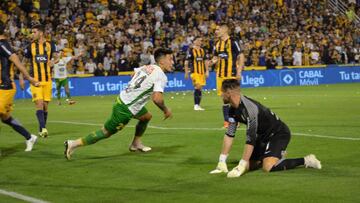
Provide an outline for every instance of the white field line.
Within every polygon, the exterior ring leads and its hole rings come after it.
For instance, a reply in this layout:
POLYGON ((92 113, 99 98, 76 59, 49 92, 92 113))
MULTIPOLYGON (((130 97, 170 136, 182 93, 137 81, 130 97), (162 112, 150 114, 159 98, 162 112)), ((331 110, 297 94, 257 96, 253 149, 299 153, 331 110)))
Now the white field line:
POLYGON ((28 202, 35 203, 49 203, 49 202, 39 199, 34 198, 29 196, 24 195, 14 192, 8 191, 1 189, 0 190, 0 194, 7 196, 8 196, 21 200, 28 202))
MULTIPOLYGON (((293 135, 308 137, 313 137, 330 139, 345 140, 360 141, 360 138, 349 137, 333 136, 322 135, 312 134, 300 133, 296 132, 292 132, 292 136, 293 135)), ((163 130, 193 130, 212 131, 225 131, 225 129, 221 128, 197 128, 185 127, 181 128, 169 127, 165 127, 155 126, 149 125, 148 128, 158 129, 163 130)), ((92 123, 82 122, 62 121, 47 121, 50 123, 58 123, 67 124, 78 125, 97 126, 102 126, 103 124, 92 123)), ((130 127, 134 127, 136 126, 130 125, 127 126, 130 127)), ((239 130, 243 130, 245 129, 241 129, 239 130)))

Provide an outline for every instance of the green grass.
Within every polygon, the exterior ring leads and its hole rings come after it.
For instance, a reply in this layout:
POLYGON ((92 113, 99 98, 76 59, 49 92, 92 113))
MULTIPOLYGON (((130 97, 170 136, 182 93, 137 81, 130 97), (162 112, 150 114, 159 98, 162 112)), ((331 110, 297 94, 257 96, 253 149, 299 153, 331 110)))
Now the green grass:
MULTIPOLYGON (((115 96, 97 97, 78 97, 76 105, 70 106, 66 105, 58 106, 54 102, 50 105, 48 129, 51 137, 44 139, 40 139, 31 153, 24 153, 24 139, 7 126, 1 125, 0 134, 0 189, 11 191, 52 202, 240 202, 360 202, 359 192, 360 186, 360 83, 349 84, 306 87, 266 88, 243 89, 243 93, 259 101, 269 107, 287 123, 294 134, 288 148, 288 157, 301 157, 310 153, 316 154, 323 164, 322 170, 300 168, 293 170, 266 174, 260 170, 248 173, 238 179, 227 179, 225 175, 211 175, 207 173, 216 166, 224 132, 220 128, 222 124, 221 99, 214 92, 204 93, 202 105, 207 111, 194 113, 192 92, 166 93, 166 104, 174 111, 172 120, 162 121, 162 114, 152 103, 147 106, 154 117, 142 140, 154 150, 150 153, 131 153, 127 151, 134 132, 135 119, 125 129, 109 139, 101 141, 94 145, 78 149, 70 162, 63 158, 63 140, 81 137, 99 128, 109 115, 115 96), (323 135, 335 137, 351 137, 359 140, 347 140, 313 137, 311 135, 323 135), (212 130, 173 129, 158 129, 151 126, 170 128, 211 128, 212 130), (80 122, 85 124, 65 124, 58 121, 80 122), (299 136, 300 132, 310 136, 299 136), (88 123, 99 125, 84 125, 88 123)), ((37 123, 34 106, 29 100, 18 100, 13 113, 31 132, 37 132, 37 123)), ((245 129, 243 125, 238 132, 228 163, 230 169, 236 165, 243 151, 245 129)), ((0 194, 0 202, 22 202, 20 201, 0 194)))

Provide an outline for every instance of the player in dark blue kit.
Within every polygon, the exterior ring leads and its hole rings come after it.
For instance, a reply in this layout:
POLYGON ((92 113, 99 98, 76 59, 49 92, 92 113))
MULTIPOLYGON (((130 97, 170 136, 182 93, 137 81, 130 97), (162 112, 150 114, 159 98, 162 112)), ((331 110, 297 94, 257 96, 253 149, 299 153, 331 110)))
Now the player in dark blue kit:
POLYGON ((223 80, 222 87, 222 96, 225 104, 230 104, 229 119, 230 124, 224 137, 222 150, 219 158, 219 162, 215 170, 209 172, 212 174, 228 172, 226 160, 231 148, 237 127, 237 123, 242 123, 247 125, 246 142, 242 158, 237 166, 228 173, 226 176, 230 178, 242 176, 248 169, 256 169, 262 166, 264 171, 269 172, 291 169, 303 165, 308 168, 312 168, 321 169, 321 162, 312 154, 308 155, 303 158, 287 159, 284 158, 285 151, 290 140, 291 134, 287 125, 283 122, 269 109, 258 102, 241 94, 239 81, 235 79, 223 80))

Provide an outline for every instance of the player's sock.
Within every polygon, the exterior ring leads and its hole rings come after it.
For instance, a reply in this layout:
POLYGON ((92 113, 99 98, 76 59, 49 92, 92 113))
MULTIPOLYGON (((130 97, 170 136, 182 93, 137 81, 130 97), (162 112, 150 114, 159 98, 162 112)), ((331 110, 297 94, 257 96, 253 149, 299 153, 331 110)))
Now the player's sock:
POLYGON ((37 109, 36 114, 39 124, 39 129, 41 130, 39 130, 41 133, 42 128, 45 128, 45 115, 43 110, 38 110, 37 109))
POLYGON ((44 111, 44 117, 45 127, 46 125, 48 116, 48 112, 46 111, 44 111))
POLYGON ((225 163, 227 159, 228 155, 222 154, 220 154, 219 158, 219 162, 224 162, 225 163))
POLYGON ((194 101, 195 105, 199 105, 200 103, 200 97, 201 91, 197 89, 195 89, 194 92, 194 101))
POLYGON ((227 104, 223 104, 223 111, 224 121, 228 121, 229 119, 229 112, 230 106, 227 104))
POLYGON ((198 95, 199 93, 199 102, 198 100, 199 104, 200 105, 202 97, 202 90, 197 90, 199 91, 198 95))
POLYGON ((138 121, 137 126, 136 124, 135 136, 142 136, 146 129, 149 122, 150 121, 138 121))
POLYGON ((275 165, 274 165, 270 171, 271 172, 285 170, 292 169, 298 166, 304 165, 304 158, 297 158, 295 159, 289 159, 279 160, 279 162, 275 165))
POLYGON ((10 118, 6 120, 2 120, 2 122, 12 127, 13 129, 24 137, 25 137, 26 140, 29 140, 31 138, 31 134, 15 119, 11 117, 10 118))
POLYGON ((90 133, 90 134, 83 138, 81 138, 82 143, 85 145, 90 145, 95 143, 99 141, 100 140, 107 138, 109 137, 105 135, 102 130, 98 130, 98 131, 90 133))

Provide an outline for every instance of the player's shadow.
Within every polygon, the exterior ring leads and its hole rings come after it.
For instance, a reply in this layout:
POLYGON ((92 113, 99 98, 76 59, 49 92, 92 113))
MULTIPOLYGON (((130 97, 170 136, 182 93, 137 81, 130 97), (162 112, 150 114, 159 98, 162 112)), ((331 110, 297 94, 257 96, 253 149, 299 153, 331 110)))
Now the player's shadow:
POLYGON ((23 148, 23 144, 19 144, 21 143, 17 144, 11 147, 5 148, 0 149, 0 160, 1 160, 11 155, 16 153, 17 152, 21 150, 19 150, 22 146, 23 148))
POLYGON ((139 151, 122 153, 123 154, 117 154, 108 156, 104 156, 90 157, 86 159, 114 159, 127 156, 136 156, 140 154, 147 155, 147 154, 150 155, 156 153, 162 153, 167 155, 172 154, 176 154, 178 149, 185 147, 182 145, 177 145, 173 146, 158 146, 152 147, 152 150, 149 152, 143 152, 139 151))
POLYGON ((182 145, 174 145, 172 146, 154 146, 150 152, 143 152, 139 151, 131 152, 127 152, 120 155, 122 156, 126 156, 135 155, 139 153, 147 154, 147 153, 151 154, 152 153, 161 153, 169 155, 170 154, 176 154, 179 149, 185 147, 182 145))

